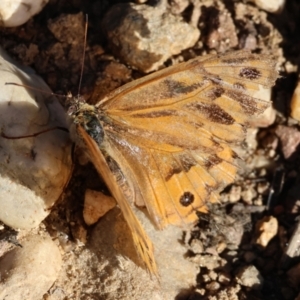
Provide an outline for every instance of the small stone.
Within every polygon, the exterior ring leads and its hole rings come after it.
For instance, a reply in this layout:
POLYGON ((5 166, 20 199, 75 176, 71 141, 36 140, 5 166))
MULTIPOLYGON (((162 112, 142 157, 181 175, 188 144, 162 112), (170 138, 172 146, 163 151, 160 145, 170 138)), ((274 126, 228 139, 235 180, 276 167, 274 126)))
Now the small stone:
MULTIPOLYGON (((263 113, 256 116, 250 120, 249 125, 255 128, 260 127, 260 128, 264 128, 268 127, 274 123, 276 118, 276 110, 270 105, 263 113)), ((252 96, 256 98, 261 99, 267 101, 271 101, 272 90, 270 89, 264 88, 261 86, 259 86, 259 90, 254 92, 252 96)))
POLYGON ((269 169, 274 166, 274 159, 271 159, 267 157, 264 151, 257 151, 256 155, 252 158, 251 159, 247 165, 248 168, 254 168, 256 169, 265 168, 269 169))
POLYGON ((75 244, 76 243, 72 242, 70 236, 62 232, 59 232, 57 235, 57 239, 59 242, 60 247, 61 247, 64 252, 69 252, 73 250, 74 250, 75 244))
POLYGON ((270 184, 267 182, 259 182, 257 186, 257 190, 259 194, 266 195, 268 195, 270 187, 270 184))
POLYGON ((243 201, 250 205, 251 205, 253 200, 257 195, 257 193, 252 186, 248 186, 250 187, 246 190, 242 191, 242 197, 243 201))
POLYGON ((29 236, 25 241, 21 241, 22 248, 16 248, 4 255, 0 260, 0 272, 1 276, 0 291, 0 299, 12 300, 19 299, 41 299, 57 278, 62 262, 60 251, 54 242, 49 237, 33 236, 29 236))
POLYGON ((300 82, 299 80, 295 89, 292 97, 290 106, 291 110, 291 114, 292 118, 293 118, 300 122, 300 82))
POLYGON ((265 217, 257 222, 255 228, 255 234, 256 238, 255 239, 255 243, 263 247, 266 247, 269 243, 271 239, 277 235, 278 227, 278 222, 276 218, 272 216, 265 216, 265 217))
POLYGON ((203 289, 196 289, 196 292, 200 294, 202 296, 204 296, 206 292, 206 289, 202 288, 203 289))
POLYGON ((143 4, 139 5, 132 3, 122 3, 113 6, 104 17, 102 24, 108 38, 112 51, 125 62, 134 68, 146 73, 156 70, 168 59, 172 56, 178 54, 185 49, 192 47, 199 40, 200 33, 197 28, 183 21, 181 17, 171 14, 163 3, 159 5, 153 6, 143 4))
POLYGON ((226 255, 229 257, 233 257, 231 258, 236 257, 237 257, 238 253, 237 251, 231 250, 233 251, 228 251, 226 255))
POLYGON ((233 286, 229 286, 219 290, 216 294, 214 291, 213 296, 209 296, 206 298, 204 299, 213 300, 234 300, 247 299, 245 298, 241 298, 241 286, 238 284, 237 284, 233 286))
POLYGON ((202 277, 201 283, 202 282, 206 283, 211 281, 211 279, 208 274, 203 274, 202 277))
POLYGON ((199 254, 195 256, 190 260, 197 264, 201 267, 204 267, 208 269, 208 270, 212 270, 220 266, 220 261, 219 263, 220 258, 216 256, 210 255, 205 255, 207 254, 202 255, 199 254))
POLYGON ((217 279, 218 275, 215 271, 211 270, 208 272, 208 275, 210 279, 215 281, 217 279))
POLYGON ((223 272, 219 273, 218 278, 218 282, 219 282, 223 285, 229 285, 231 281, 231 277, 229 273, 223 273, 225 272, 221 273, 223 272))
POLYGON ((219 242, 216 247, 217 253, 221 253, 225 250, 225 246, 226 247, 231 250, 234 250, 238 248, 241 242, 242 238, 244 234, 244 223, 248 218, 244 217, 242 222, 237 220, 238 219, 233 219, 233 221, 230 221, 231 218, 228 214, 225 219, 227 223, 221 231, 225 239, 225 241, 219 241, 219 242))
POLYGON ((245 141, 248 149, 251 150, 255 150, 257 148, 258 144, 257 136, 258 130, 258 128, 250 128, 252 127, 248 128, 246 135, 246 139, 245 141))
POLYGON ((272 149, 271 148, 268 152, 267 150, 267 154, 269 158, 275 158, 275 157, 277 154, 276 150, 272 149))
POLYGON ((288 159, 295 155, 300 143, 300 133, 298 129, 281 125, 280 125, 276 127, 275 132, 277 136, 278 136, 280 140, 281 150, 283 154, 285 159, 288 159))
POLYGON ((191 250, 195 253, 202 253, 203 251, 203 245, 201 241, 197 239, 193 239, 190 244, 191 250))
POLYGON ((49 30, 50 30, 57 40, 58 40, 67 44, 78 44, 83 42, 85 33, 84 26, 81 25, 84 24, 84 15, 81 13, 77 14, 64 14, 60 15, 57 19, 49 19, 47 26, 49 30), (69 30, 66 35, 65 30, 69 28, 71 22, 74 27, 75 25, 75 31, 73 27, 73 30, 69 29, 69 30))
POLYGON ((242 189, 241 186, 237 186, 233 185, 230 190, 229 195, 229 201, 232 203, 238 202, 239 201, 241 197, 241 193, 242 189))
POLYGON ((216 250, 219 255, 221 253, 226 249, 227 245, 225 242, 221 242, 216 245, 216 250))
POLYGON ((212 292, 212 291, 216 291, 220 289, 221 286, 219 285, 221 284, 215 281, 213 281, 207 284, 206 285, 206 289, 212 292))
POLYGON ((246 34, 248 35, 244 36, 243 41, 243 48, 249 50, 255 50, 257 47, 257 39, 255 35, 253 34, 246 34))
POLYGON ((273 13, 280 13, 283 9, 285 4, 285 0, 254 0, 254 3, 260 8, 268 12, 273 13))
POLYGON ((87 225, 91 225, 94 224, 103 216, 116 205, 116 202, 114 198, 110 196, 108 196, 99 191, 96 191, 88 189, 85 193, 83 214, 84 220, 87 225))
POLYGON ((209 31, 206 42, 207 46, 211 49, 215 49, 219 52, 223 52, 237 46, 238 40, 236 33, 236 29, 231 15, 229 11, 224 7, 222 7, 216 12, 212 14, 208 20, 207 26, 209 31))
POLYGON ((253 205, 256 206, 263 206, 264 201, 263 203, 263 197, 264 196, 260 195, 253 201, 253 205))
POLYGON ((241 285, 246 287, 250 287, 254 289, 261 289, 263 282, 263 278, 258 271, 255 266, 251 265, 249 266, 245 266, 240 268, 237 273, 235 277, 236 281, 241 285))

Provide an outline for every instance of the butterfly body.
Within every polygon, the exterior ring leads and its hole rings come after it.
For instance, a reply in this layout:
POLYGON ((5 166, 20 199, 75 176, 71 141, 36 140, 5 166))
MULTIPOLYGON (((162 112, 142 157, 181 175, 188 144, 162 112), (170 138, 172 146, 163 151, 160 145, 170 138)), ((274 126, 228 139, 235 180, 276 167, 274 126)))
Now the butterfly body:
POLYGON ((156 269, 151 243, 148 239, 133 212, 132 205, 145 206, 154 224, 160 229, 169 224, 179 225, 192 223, 197 219, 196 210, 206 212, 206 203, 218 202, 218 192, 233 181, 238 167, 236 160, 237 156, 232 149, 232 145, 242 141, 248 121, 268 108, 271 103, 253 97, 253 93, 261 86, 268 88, 273 85, 278 75, 275 69, 275 62, 268 57, 256 55, 246 51, 240 51, 223 55, 212 55, 195 59, 154 73, 120 87, 92 106, 79 99, 75 100, 70 111, 75 135, 79 136, 79 144, 87 150, 92 161, 118 202, 133 234, 137 248, 148 269, 152 271, 156 269))

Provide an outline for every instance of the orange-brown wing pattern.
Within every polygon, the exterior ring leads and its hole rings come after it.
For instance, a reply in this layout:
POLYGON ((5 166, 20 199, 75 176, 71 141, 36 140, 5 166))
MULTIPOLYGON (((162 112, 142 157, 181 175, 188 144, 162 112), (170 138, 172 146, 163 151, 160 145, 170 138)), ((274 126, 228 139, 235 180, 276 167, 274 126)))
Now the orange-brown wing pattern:
POLYGON ((149 148, 139 148, 129 142, 125 136, 126 141, 120 136, 109 136, 109 142, 112 146, 110 154, 118 163, 135 192, 137 205, 141 205, 145 204, 153 220, 160 229, 169 224, 182 225, 196 220, 196 210, 206 210, 205 203, 210 202, 216 202, 219 190, 234 180, 234 176, 237 168, 233 161, 234 154, 228 146, 224 145, 219 145, 224 148, 217 153, 207 153, 200 151, 183 150, 180 152, 174 152, 160 151, 149 148))
POLYGON ((215 55, 194 59, 187 62, 155 73, 121 87, 109 95, 97 105, 107 141, 110 146, 108 154, 116 161, 135 192, 135 200, 137 204, 145 204, 153 220, 160 229, 169 224, 177 224, 188 223, 196 219, 195 210, 205 210, 205 203, 217 200, 219 190, 233 181, 237 168, 235 161, 236 154, 231 150, 231 143, 238 142, 244 138, 245 126, 252 117, 263 112, 270 103, 252 97, 253 92, 259 90, 259 85, 269 87, 273 85, 277 77, 274 61, 265 56, 242 51, 219 56, 215 55))
POLYGON ((137 250, 151 273, 157 273, 151 243, 132 210, 133 203, 146 206, 151 218, 158 228, 162 228, 168 224, 182 224, 196 221, 196 210, 205 211, 207 202, 217 202, 220 189, 233 181, 237 170, 236 155, 232 149, 232 145, 243 140, 245 133, 245 126, 252 117, 263 112, 270 104, 267 102, 253 97, 253 93, 263 87, 272 87, 278 75, 275 69, 275 62, 267 56, 252 54, 246 50, 222 55, 213 55, 197 58, 182 64, 165 69, 120 87, 103 99, 94 107, 78 100, 70 111, 75 125, 76 134, 80 136, 82 146, 86 148, 92 161, 118 203, 131 230, 137 250))

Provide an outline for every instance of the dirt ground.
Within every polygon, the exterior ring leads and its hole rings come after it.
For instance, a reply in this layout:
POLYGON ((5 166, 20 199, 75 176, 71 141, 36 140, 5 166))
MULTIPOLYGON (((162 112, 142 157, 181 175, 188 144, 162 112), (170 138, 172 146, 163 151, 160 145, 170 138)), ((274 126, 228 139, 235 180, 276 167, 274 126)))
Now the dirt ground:
MULTIPOLYGON (((300 273, 298 247, 287 261, 286 254, 298 222, 300 193, 299 186, 299 124, 290 117, 290 102, 298 80, 300 60, 300 3, 296 0, 289 0, 280 14, 269 14, 257 8, 253 3, 245 1, 193 1, 183 0, 168 3, 156 1, 146 2, 154 6, 161 5, 189 24, 196 25, 201 33, 195 45, 167 59, 161 68, 204 54, 247 48, 258 53, 268 53, 277 59, 280 76, 272 92, 273 105, 276 111, 276 119, 272 124, 258 130, 252 129, 242 148, 245 164, 236 181, 222 192, 220 205, 211 206, 209 215, 199 215, 199 224, 185 234, 186 259, 197 267, 199 272, 195 279, 197 283, 188 289, 183 285, 184 293, 176 291, 177 299, 195 300, 202 299, 300 299, 300 273), (272 230, 263 228, 274 221, 278 227, 277 233, 264 247, 263 242, 257 242, 257 232, 272 230), (213 256, 218 258, 214 261, 209 260, 213 256)), ((45 81, 56 94, 65 95, 69 92, 76 96, 81 73, 81 59, 84 47, 84 14, 88 15, 88 32, 84 67, 80 92, 89 103, 96 103, 98 99, 121 85, 145 75, 141 67, 133 67, 122 53, 118 57, 118 49, 112 41, 114 37, 111 31, 123 14, 112 15, 111 25, 107 13, 114 4, 127 1, 114 1, 50 0, 42 12, 22 26, 15 28, 1 28, 0 41, 2 47, 16 60, 34 69, 45 81)), ((93 242, 96 228, 85 225, 82 215, 84 193, 86 189, 107 191, 91 164, 81 166, 76 158, 73 175, 62 197, 42 225, 42 229, 61 241, 66 236, 69 241, 65 244, 62 270, 57 281, 42 299, 145 299, 145 294, 136 292, 133 279, 118 281, 113 270, 99 265, 94 249, 101 246, 100 240, 93 242), (115 280, 114 292, 108 290, 107 272, 113 274, 111 281, 115 280), (106 282, 106 287, 101 287, 101 282, 106 282), (103 268, 107 271, 104 277, 103 268)), ((147 276, 137 269, 137 276, 148 286, 147 276)), ((108 230, 103 240, 110 239, 108 222, 102 229, 108 230)), ((120 217, 119 211, 114 211, 108 218, 120 217)), ((153 294, 146 299, 159 299, 153 294)))

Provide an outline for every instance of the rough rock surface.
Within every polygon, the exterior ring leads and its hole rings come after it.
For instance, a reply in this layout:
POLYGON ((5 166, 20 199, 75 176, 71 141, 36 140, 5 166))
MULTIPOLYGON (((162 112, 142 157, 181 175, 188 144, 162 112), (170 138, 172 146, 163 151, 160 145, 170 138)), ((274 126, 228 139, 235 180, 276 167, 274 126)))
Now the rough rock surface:
POLYGON ((48 237, 43 237, 37 235, 33 236, 29 236, 20 242, 22 247, 18 247, 7 253, 0 260, 0 273, 1 277, 0 288, 0 299, 12 300, 21 299, 29 299, 33 300, 38 299, 42 299, 42 297, 49 289, 53 284, 57 278, 61 267, 62 261, 60 251, 55 243, 48 237))
POLYGON ((198 29, 191 25, 185 22, 179 17, 168 13, 165 6, 161 5, 154 7, 147 5, 137 5, 132 3, 114 5, 106 15, 103 21, 103 27, 106 33, 111 48, 117 56, 142 72, 147 73, 156 70, 168 59, 173 55, 178 54, 185 49, 194 46, 199 37, 200 33, 198 29))

